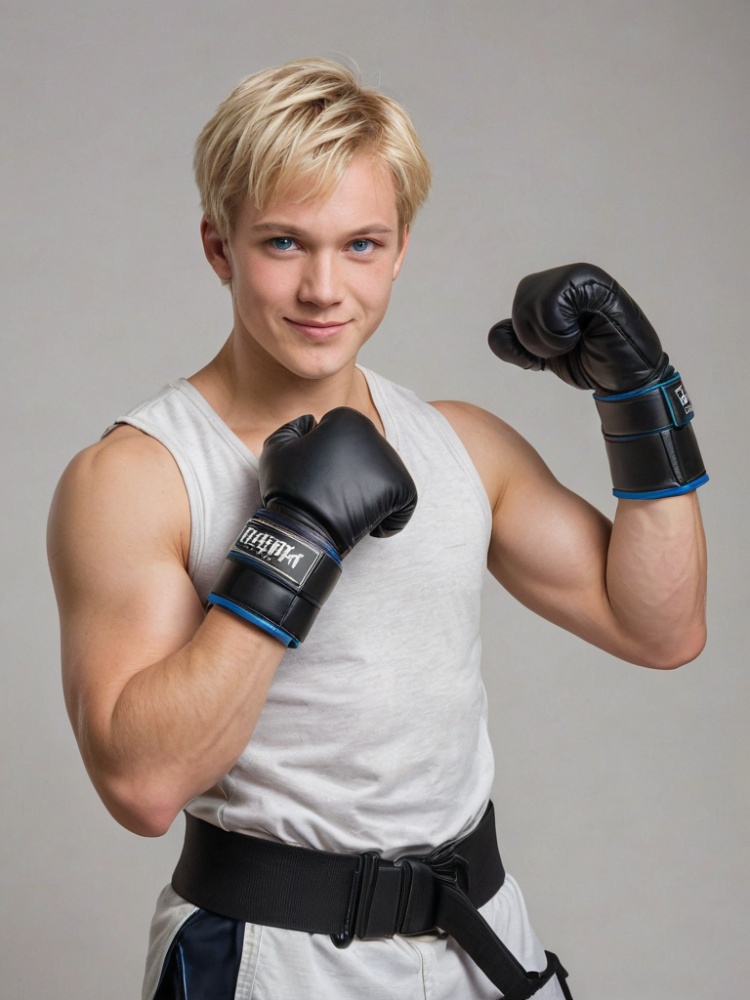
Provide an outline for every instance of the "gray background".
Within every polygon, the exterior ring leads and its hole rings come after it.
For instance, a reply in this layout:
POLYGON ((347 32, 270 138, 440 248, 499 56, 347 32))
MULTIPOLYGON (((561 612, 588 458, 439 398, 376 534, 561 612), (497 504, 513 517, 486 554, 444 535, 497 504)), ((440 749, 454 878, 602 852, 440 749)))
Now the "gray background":
POLYGON ((117 415, 175 376, 189 374, 214 355, 229 330, 229 300, 202 258, 190 161, 193 138, 235 81, 256 69, 310 54, 345 55, 411 111, 436 172, 431 199, 418 222, 389 317, 363 360, 430 398, 467 398, 500 413, 533 441, 562 480, 610 513, 614 507, 592 402, 549 376, 526 374, 495 362, 484 345, 486 328, 508 312, 515 284, 526 272, 586 258, 610 270, 641 303, 685 377, 698 411, 697 429, 713 481, 701 493, 711 552, 710 640, 697 663, 663 674, 624 665, 539 621, 491 584, 487 594, 485 664, 498 766, 495 794, 504 857, 524 887, 538 932, 569 966, 576 1000, 666 1000, 747 995, 748 864, 747 607, 743 589, 747 548, 746 341, 750 7, 746 0, 607 0, 567 3, 538 0, 239 2, 3 1, 0 7, 3 231, 2 496, 3 775, 0 993, 10 999, 130 1000, 138 995, 148 924, 157 890, 168 880, 181 836, 181 822, 162 840, 140 840, 111 821, 88 784, 62 707, 56 613, 44 557, 44 526, 51 494, 64 465, 117 415))

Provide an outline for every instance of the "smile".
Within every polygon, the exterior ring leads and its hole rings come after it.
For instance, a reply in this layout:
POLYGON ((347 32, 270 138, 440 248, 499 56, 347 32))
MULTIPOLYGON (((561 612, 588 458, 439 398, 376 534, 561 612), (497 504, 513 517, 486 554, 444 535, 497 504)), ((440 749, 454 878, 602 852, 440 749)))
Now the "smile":
POLYGON ((309 321, 298 321, 285 317, 285 322, 294 330, 300 333, 306 338, 317 341, 321 341, 331 339, 344 330, 348 324, 348 321, 322 324, 309 321))

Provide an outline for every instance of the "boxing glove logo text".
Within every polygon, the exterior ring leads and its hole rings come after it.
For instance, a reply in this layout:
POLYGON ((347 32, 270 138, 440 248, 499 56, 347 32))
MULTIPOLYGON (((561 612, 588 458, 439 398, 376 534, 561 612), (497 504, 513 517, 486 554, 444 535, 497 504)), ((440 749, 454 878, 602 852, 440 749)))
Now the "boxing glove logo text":
POLYGON ((248 521, 234 544, 233 551, 242 556, 257 560, 298 587, 302 585, 320 557, 320 552, 300 538, 280 526, 256 517, 248 521))
POLYGON ((676 386, 675 393, 686 412, 692 412, 692 405, 682 384, 676 386))
POLYGON ((684 425, 692 419, 693 415, 693 406, 684 387, 682 381, 675 381, 663 387, 663 391, 665 395, 672 417, 673 424, 678 427, 684 425))
POLYGON ((267 561, 275 561, 289 564, 292 568, 296 568, 305 553, 295 551, 292 545, 264 531, 258 531, 249 524, 238 540, 238 545, 248 552, 267 561))

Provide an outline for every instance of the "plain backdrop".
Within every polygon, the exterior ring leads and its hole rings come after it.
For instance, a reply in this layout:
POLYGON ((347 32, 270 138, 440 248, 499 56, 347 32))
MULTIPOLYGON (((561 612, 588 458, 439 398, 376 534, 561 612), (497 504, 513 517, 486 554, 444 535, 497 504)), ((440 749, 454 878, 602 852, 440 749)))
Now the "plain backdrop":
POLYGON ((97 438, 110 421, 173 378, 190 374, 215 354, 230 329, 229 298, 205 263, 198 240, 199 208, 191 173, 192 144, 203 124, 239 78, 266 66, 310 55, 347 56, 370 82, 408 106, 435 170, 434 188, 416 227, 389 316, 363 356, 364 362, 430 398, 465 398, 499 413, 533 441, 559 478, 610 514, 614 508, 593 402, 552 377, 502 366, 485 347, 488 326, 508 313, 516 283, 527 272, 587 259, 612 272, 640 303, 681 371, 695 403, 697 430, 712 481, 700 492, 710 547, 709 644, 697 662, 664 674, 623 664, 537 619, 489 582, 486 597, 484 664, 497 764, 495 795, 503 857, 524 888, 537 931, 569 968, 575 1000, 675 1000, 746 996, 749 871, 747 516, 747 292, 750 275, 749 213, 750 7, 746 0, 441 0, 267 0, 135 0, 1 0, 2 200, 2 631, 3 650, 0 994, 8 1000, 133 1000, 138 997, 150 914, 178 854, 182 820, 161 840, 142 840, 115 825, 88 784, 65 714, 60 690, 57 617, 44 551, 45 520, 56 481, 73 454, 97 438))

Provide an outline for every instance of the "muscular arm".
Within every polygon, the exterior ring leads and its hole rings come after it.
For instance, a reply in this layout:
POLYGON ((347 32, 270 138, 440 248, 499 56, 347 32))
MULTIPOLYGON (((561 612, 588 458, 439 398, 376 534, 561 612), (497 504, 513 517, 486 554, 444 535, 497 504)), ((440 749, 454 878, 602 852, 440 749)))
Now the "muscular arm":
POLYGON ((187 500, 178 470, 163 446, 131 428, 122 428, 77 457, 65 472, 53 501, 48 534, 49 558, 60 611, 64 692, 68 711, 85 765, 105 805, 121 824, 142 835, 161 835, 190 798, 216 783, 232 766, 250 738, 284 647, 268 636, 215 607, 206 617, 185 568, 189 522, 187 500))
POLYGON ((470 404, 441 402, 434 405, 446 416, 466 446, 484 482, 493 512, 493 527, 488 562, 491 572, 517 599, 542 616, 620 658, 654 668, 673 668, 696 657, 705 643, 706 547, 695 493, 658 500, 620 500, 613 522, 557 482, 532 447, 501 420, 470 404))

